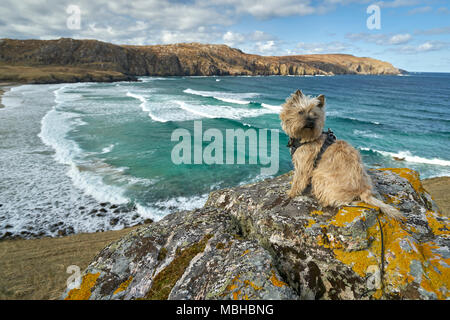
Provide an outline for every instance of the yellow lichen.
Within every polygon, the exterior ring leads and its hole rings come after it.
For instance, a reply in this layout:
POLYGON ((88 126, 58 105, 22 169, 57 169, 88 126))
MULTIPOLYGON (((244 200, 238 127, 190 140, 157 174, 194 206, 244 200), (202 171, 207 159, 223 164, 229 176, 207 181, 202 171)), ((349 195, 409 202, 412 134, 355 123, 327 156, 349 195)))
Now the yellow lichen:
POLYGON ((308 219, 308 225, 305 226, 305 228, 310 228, 317 222, 313 219, 308 219))
POLYGON ((87 300, 90 298, 92 289, 96 283, 97 280, 100 275, 100 271, 98 273, 94 274, 89 273, 83 276, 82 281, 82 282, 79 289, 75 288, 69 291, 69 292, 65 300, 87 300))
POLYGON ((415 191, 419 193, 423 193, 424 189, 421 183, 419 173, 411 169, 407 168, 381 168, 383 169, 378 169, 376 170, 383 171, 390 171, 398 175, 403 178, 407 179, 415 190, 415 191))
POLYGON ((377 259, 373 256, 369 256, 369 251, 367 250, 354 251, 348 252, 343 249, 333 249, 334 253, 337 259, 346 264, 352 267, 353 271, 362 277, 365 277, 367 269, 372 265, 378 265, 377 259))
POLYGON ((263 289, 263 287, 258 286, 251 281, 249 280, 240 280, 240 275, 238 275, 232 279, 231 284, 229 284, 226 288, 224 295, 231 293, 234 300, 249 300, 249 298, 248 294, 242 294, 242 293, 241 289, 245 289, 246 288, 251 287, 253 290, 258 291, 263 289), (243 283, 243 287, 239 288, 243 283))
MULTIPOLYGON (((385 253, 384 274, 383 283, 385 283, 384 294, 395 293, 402 288, 406 288, 410 283, 420 281, 420 285, 424 290, 435 294, 438 299, 448 299, 450 284, 450 259, 446 259, 437 251, 438 247, 433 241, 422 243, 418 242, 409 235, 418 232, 416 228, 402 224, 384 215, 380 217, 384 240, 385 253), (424 273, 417 276, 417 267, 413 273, 411 266, 419 262, 424 273)), ((362 277, 366 277, 368 268, 373 265, 381 267, 381 235, 378 222, 367 229, 367 240, 372 239, 369 249, 349 252, 339 248, 339 244, 326 233, 327 226, 323 225, 322 234, 317 237, 317 244, 332 249, 337 259, 345 264, 350 266, 355 273, 362 277)), ((360 205, 367 208, 353 207, 344 207, 332 218, 326 222, 337 227, 344 227, 357 219, 363 219, 366 211, 375 207, 362 203, 360 205)), ((450 228, 446 220, 441 221, 437 220, 437 214, 429 210, 426 214, 429 225, 435 235, 450 235, 450 228)), ((415 181, 416 176, 414 171, 405 169, 404 171, 398 170, 404 177, 408 173, 410 181, 414 188, 420 191, 421 187, 420 181, 415 181)), ((372 296, 377 299, 383 297, 383 291, 379 287, 372 296)))
POLYGON ((113 295, 117 294, 118 293, 126 290, 133 279, 133 278, 131 275, 127 280, 120 284, 118 288, 114 291, 113 295))
POLYGON ((401 202, 401 200, 396 196, 385 195, 387 199, 386 200, 387 203, 392 204, 400 204, 401 202))
POLYGON ((252 282, 248 280, 244 280, 244 284, 247 286, 251 286, 253 289, 259 291, 257 290, 262 290, 263 288, 259 286, 258 286, 252 282))
POLYGON ((329 223, 337 227, 343 227, 359 218, 364 218, 364 215, 368 208, 344 206, 338 212, 331 220, 329 223))
POLYGON ((286 286, 286 283, 282 281, 277 278, 274 270, 271 270, 272 274, 270 278, 270 280, 273 285, 277 287, 281 287, 286 286))
POLYGON ((247 255, 245 254, 249 253, 250 250, 248 249, 246 250, 242 253, 241 257, 247 255))
POLYGON ((442 222, 438 221, 436 217, 435 218, 436 213, 432 211, 428 210, 426 213, 426 217, 429 225, 435 235, 450 235, 450 227, 449 225, 442 222))
POLYGON ((319 210, 312 210, 314 211, 310 212, 310 214, 315 215, 322 215, 325 213, 323 211, 319 210))

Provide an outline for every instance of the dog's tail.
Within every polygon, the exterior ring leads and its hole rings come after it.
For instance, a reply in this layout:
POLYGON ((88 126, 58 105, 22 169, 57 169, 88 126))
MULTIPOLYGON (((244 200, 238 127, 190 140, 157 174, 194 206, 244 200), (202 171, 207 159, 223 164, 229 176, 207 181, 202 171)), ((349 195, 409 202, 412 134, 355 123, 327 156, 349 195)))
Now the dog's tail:
POLYGON ((364 191, 360 196, 361 200, 366 203, 373 206, 379 207, 382 213, 386 214, 387 216, 399 221, 405 219, 405 218, 400 211, 393 207, 374 197, 372 193, 369 191, 364 191))

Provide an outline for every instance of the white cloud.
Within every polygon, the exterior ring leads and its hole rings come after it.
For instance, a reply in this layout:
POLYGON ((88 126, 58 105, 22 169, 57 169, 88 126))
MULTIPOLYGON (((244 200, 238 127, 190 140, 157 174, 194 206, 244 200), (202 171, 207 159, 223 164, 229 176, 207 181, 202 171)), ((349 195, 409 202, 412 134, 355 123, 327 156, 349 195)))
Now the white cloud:
POLYGON ((450 10, 446 7, 441 7, 437 9, 437 12, 440 14, 449 14, 450 12, 450 10))
POLYGON ((374 34, 368 33, 362 32, 364 33, 350 33, 346 35, 346 38, 353 41, 363 41, 367 43, 374 43, 378 45, 396 45, 403 44, 407 43, 412 40, 412 36, 408 33, 404 34, 374 34))
POLYGON ((407 45, 409 46, 402 46, 396 49, 395 51, 396 51, 407 54, 415 54, 429 52, 434 51, 438 51, 442 50, 447 49, 450 47, 450 43, 449 42, 439 41, 427 41, 419 45, 413 46, 407 45))
POLYGON ((224 43, 230 46, 233 46, 237 44, 241 44, 241 43, 245 42, 245 37, 243 34, 231 32, 232 31, 227 31, 222 37, 224 43))
POLYGON ((274 17, 281 17, 298 15, 299 16, 309 15, 318 13, 322 13, 326 11, 326 7, 320 4, 315 6, 314 1, 306 0, 280 0, 276 1, 268 0, 262 0, 258 1, 252 0, 202 0, 205 2, 212 4, 229 8, 238 15, 244 14, 248 14, 261 19, 266 19, 274 17))
POLYGON ((410 34, 398 34, 391 36, 388 41, 389 44, 396 45, 403 44, 409 42, 411 39, 412 38, 410 34))
POLYGON ((394 8, 408 6, 412 6, 420 4, 422 2, 419 0, 396 0, 392 1, 380 1, 375 4, 378 5, 381 7, 390 8, 394 8))
POLYGON ((264 53, 270 53, 277 49, 275 45, 275 41, 271 40, 263 42, 259 42, 256 44, 259 52, 264 53))
POLYGON ((322 43, 318 42, 314 43, 307 43, 301 42, 297 44, 296 49, 297 53, 306 54, 312 54, 335 53, 343 53, 348 52, 354 48, 354 46, 349 44, 337 41, 330 42, 322 43))
POLYGON ((421 35, 435 35, 446 34, 450 34, 450 26, 448 26, 446 27, 436 28, 424 30, 418 30, 414 33, 416 34, 421 35))
POLYGON ((430 12, 434 9, 433 8, 429 6, 424 6, 426 7, 420 7, 412 9, 408 11, 408 14, 412 15, 417 14, 421 14, 430 12))

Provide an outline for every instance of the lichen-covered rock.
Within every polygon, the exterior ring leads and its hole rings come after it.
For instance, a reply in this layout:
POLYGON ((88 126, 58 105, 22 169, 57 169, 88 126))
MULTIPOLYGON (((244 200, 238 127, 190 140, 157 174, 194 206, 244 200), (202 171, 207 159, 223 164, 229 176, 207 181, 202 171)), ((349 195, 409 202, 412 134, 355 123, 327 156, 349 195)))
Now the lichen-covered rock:
POLYGON ((171 214, 157 223, 140 228, 102 250, 85 271, 80 289, 66 290, 62 298, 77 299, 325 299, 448 299, 450 284, 450 225, 448 219, 440 215, 432 199, 422 187, 417 173, 408 169, 379 169, 370 172, 380 198, 400 209, 406 218, 402 224, 381 214, 377 208, 360 203, 336 209, 322 207, 308 194, 291 200, 285 195, 290 187, 291 173, 253 184, 213 192, 202 209, 171 214))

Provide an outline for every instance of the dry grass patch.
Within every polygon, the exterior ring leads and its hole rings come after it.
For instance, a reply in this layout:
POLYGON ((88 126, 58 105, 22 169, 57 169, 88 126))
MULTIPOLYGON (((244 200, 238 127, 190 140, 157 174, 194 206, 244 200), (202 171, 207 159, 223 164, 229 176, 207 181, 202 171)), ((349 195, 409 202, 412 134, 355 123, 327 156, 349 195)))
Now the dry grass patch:
POLYGON ((80 234, 59 238, 47 238, 27 240, 6 240, 0 241, 0 299, 58 299, 61 295, 66 286, 66 282, 70 274, 66 273, 68 265, 77 265, 83 271, 102 248, 110 243, 122 237, 136 227, 122 230, 103 232, 102 233, 80 234))
POLYGON ((430 193, 437 204, 443 215, 450 218, 450 177, 437 177, 435 178, 426 179, 422 181, 423 187, 430 193))

